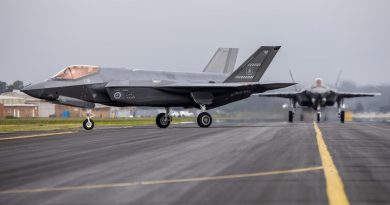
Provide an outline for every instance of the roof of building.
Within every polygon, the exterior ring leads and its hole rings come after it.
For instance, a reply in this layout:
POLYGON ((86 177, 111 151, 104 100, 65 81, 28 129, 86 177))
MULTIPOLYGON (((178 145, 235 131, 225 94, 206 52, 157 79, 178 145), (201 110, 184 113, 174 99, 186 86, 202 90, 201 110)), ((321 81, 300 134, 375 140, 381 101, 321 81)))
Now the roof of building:
POLYGON ((41 99, 35 98, 28 95, 24 93, 19 90, 12 90, 14 91, 2 93, 0 96, 4 96, 17 97, 21 98, 27 101, 42 101, 41 99))
POLYGON ((37 107, 37 105, 33 104, 4 104, 4 107, 37 107))
POLYGON ((0 99, 9 100, 24 100, 24 98, 12 96, 8 96, 0 95, 0 99))

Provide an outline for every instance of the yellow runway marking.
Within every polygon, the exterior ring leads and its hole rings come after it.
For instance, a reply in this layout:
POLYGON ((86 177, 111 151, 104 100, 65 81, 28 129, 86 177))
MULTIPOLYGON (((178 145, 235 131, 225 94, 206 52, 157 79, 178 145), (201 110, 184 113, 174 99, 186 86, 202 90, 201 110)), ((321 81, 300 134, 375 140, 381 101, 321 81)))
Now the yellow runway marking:
POLYGON ((326 181, 326 189, 329 202, 330 205, 349 205, 348 197, 345 192, 343 183, 336 167, 331 156, 329 150, 328 152, 327 146, 323 138, 321 131, 318 126, 316 122, 314 122, 314 128, 316 133, 316 137, 319 151, 326 181))
POLYGON ((49 133, 38 134, 32 135, 20 136, 12 137, 0 138, 0 141, 12 140, 17 139, 22 139, 31 138, 47 136, 57 135, 66 134, 75 133, 71 131, 67 131, 65 132, 49 133))
POLYGON ((177 179, 159 180, 147 181, 134 182, 118 183, 100 184, 92 185, 70 186, 61 187, 45 188, 22 189, 6 190, 0 191, 0 194, 6 194, 27 193, 44 192, 63 191, 82 190, 97 189, 106 188, 129 187, 133 186, 167 184, 177 183, 194 182, 211 181, 232 179, 236 179, 254 177, 274 175, 294 173, 299 173, 320 170, 324 167, 319 166, 317 167, 312 167, 295 169, 264 172, 250 173, 245 174, 227 175, 218 176, 202 177, 191 178, 177 179))

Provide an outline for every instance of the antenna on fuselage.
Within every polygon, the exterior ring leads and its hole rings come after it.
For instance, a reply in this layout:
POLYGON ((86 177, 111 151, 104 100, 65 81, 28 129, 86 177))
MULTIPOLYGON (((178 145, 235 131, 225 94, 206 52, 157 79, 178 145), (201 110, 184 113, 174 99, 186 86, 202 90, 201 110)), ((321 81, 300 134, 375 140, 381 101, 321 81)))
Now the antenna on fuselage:
MULTIPOLYGON (((291 76, 292 83, 296 83, 293 77, 293 75, 291 71, 292 70, 289 70, 290 78, 291 76)), ((294 89, 295 87, 296 92, 298 92, 297 84, 294 84, 294 89)))
POLYGON ((342 72, 342 70, 340 70, 337 77, 335 84, 335 89, 337 89, 338 85, 342 72))

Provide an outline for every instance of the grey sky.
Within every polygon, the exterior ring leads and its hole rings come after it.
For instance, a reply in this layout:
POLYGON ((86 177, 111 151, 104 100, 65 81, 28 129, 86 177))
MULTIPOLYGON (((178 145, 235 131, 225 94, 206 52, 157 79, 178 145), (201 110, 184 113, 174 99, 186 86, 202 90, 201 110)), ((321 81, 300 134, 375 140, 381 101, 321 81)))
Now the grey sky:
POLYGON ((48 78, 67 65, 82 64, 176 71, 201 71, 218 47, 240 47, 237 66, 261 45, 282 45, 281 49, 261 81, 266 82, 290 82, 288 70, 292 70, 297 81, 304 84, 309 83, 316 77, 323 77, 326 83, 333 84, 339 70, 343 69, 342 79, 355 81, 359 84, 389 84, 390 68, 390 0, 358 0, 344 1, 338 0, 264 1, 230 1, 226 0, 214 1, 208 0, 186 1, 182 0, 156 1, 143 0, 135 1, 68 0, 64 1, 46 0, 0 0, 0 80, 10 82, 20 79, 27 83, 40 81, 48 78))

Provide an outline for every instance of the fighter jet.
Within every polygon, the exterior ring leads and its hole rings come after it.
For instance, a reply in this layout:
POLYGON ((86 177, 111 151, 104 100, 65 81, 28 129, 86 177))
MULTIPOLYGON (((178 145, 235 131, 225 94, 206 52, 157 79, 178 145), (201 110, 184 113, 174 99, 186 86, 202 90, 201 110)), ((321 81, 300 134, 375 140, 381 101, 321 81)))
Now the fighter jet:
MULTIPOLYGON (((197 117, 197 122, 200 127, 209 127, 212 122, 212 117, 206 110, 218 107, 247 98, 254 93, 260 93, 270 90, 287 87, 296 83, 282 83, 260 84, 259 81, 281 46, 262 46, 231 74, 202 72, 198 73, 140 70, 121 68, 114 68, 84 65, 69 66, 63 69, 51 78, 45 81, 25 87, 22 91, 28 95, 55 103, 74 106, 83 108, 87 108, 87 118, 83 123, 83 127, 87 130, 93 129, 95 122, 91 119, 94 115, 90 112, 96 103, 117 107, 134 106, 164 107, 167 112, 158 114, 156 118, 157 127, 164 128, 169 126, 172 119, 170 107, 197 108, 202 111, 197 117)), ((230 58, 226 58, 227 63, 230 58)))
MULTIPOLYGON (((297 102, 301 106, 312 108, 317 111, 317 121, 320 122, 321 118, 321 108, 328 106, 332 106, 337 105, 338 117, 343 124, 345 120, 344 101, 345 98, 364 97, 372 97, 381 94, 379 93, 367 93, 345 92, 341 92, 326 86, 321 78, 315 78, 313 85, 309 86, 308 88, 302 89, 299 91, 295 86, 296 92, 267 93, 256 94, 260 97, 275 97, 288 98, 290 101, 289 106, 290 108, 288 116, 288 121, 292 123, 295 114, 297 102)), ((291 78, 294 80, 290 71, 291 78)), ((337 87, 337 79, 335 88, 337 87)))

